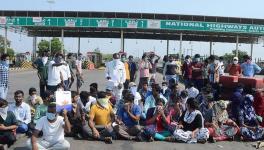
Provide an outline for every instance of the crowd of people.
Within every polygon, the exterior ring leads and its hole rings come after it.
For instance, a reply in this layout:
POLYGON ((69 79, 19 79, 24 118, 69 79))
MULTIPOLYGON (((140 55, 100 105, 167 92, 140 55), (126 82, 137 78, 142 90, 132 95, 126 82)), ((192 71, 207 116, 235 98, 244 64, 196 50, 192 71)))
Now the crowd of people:
POLYGON ((211 56, 203 61, 198 53, 194 57, 186 56, 183 62, 177 55, 170 55, 168 59, 164 59, 163 76, 163 82, 159 83, 156 78, 158 64, 160 57, 153 53, 145 53, 140 61, 134 61, 132 56, 127 57, 125 53, 113 53, 113 60, 107 63, 105 71, 106 85, 101 92, 96 82, 90 84, 90 91, 79 91, 84 81, 82 67, 82 54, 78 55, 77 60, 74 59, 72 54, 68 54, 66 60, 63 54, 57 53, 52 59, 46 51, 32 64, 38 71, 40 96, 35 88, 30 88, 28 99, 22 90, 17 90, 14 94, 15 103, 9 104, 6 99, 8 87, 8 55, 1 55, 0 72, 0 144, 6 144, 10 146, 15 143, 17 134, 26 134, 29 138, 27 142, 27 147, 34 150, 41 149, 70 149, 70 144, 64 137, 73 137, 78 139, 103 141, 108 144, 112 143, 114 139, 120 139, 138 141, 155 141, 155 140, 172 142, 201 143, 238 139, 242 141, 246 140, 257 141, 264 139, 264 129, 261 125, 263 118, 257 115, 253 106, 254 96, 252 89, 248 89, 241 84, 236 87, 229 101, 221 100, 221 90, 219 90, 219 78, 227 72, 233 76, 254 77, 255 74, 260 72, 261 68, 251 61, 250 56, 244 56, 244 61, 241 65, 235 56, 231 65, 225 65, 223 57, 211 56), (70 111, 64 110, 56 113, 56 99, 54 95, 56 91, 68 91, 71 90, 72 107, 70 111), (77 91, 71 89, 76 77, 77 91), (139 83, 135 84, 138 78, 139 83))

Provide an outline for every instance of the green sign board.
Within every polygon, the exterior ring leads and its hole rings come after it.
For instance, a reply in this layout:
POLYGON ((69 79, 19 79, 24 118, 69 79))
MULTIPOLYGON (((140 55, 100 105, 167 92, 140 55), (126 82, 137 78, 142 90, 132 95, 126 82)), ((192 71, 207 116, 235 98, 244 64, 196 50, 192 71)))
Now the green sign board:
POLYGON ((82 18, 60 17, 0 17, 0 25, 3 26, 7 25, 8 26, 31 26, 54 27, 82 27, 109 28, 113 28, 150 29, 178 30, 189 31, 200 31, 217 32, 240 33, 255 34, 260 35, 264 35, 264 25, 241 24, 229 23, 206 22, 190 21, 168 20, 162 20, 140 19, 113 18, 82 18))

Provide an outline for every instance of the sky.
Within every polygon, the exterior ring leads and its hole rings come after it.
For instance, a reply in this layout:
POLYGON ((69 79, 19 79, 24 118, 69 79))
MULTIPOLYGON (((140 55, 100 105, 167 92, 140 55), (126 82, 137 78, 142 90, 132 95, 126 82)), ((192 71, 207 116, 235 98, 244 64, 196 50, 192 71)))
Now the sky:
MULTIPOLYGON (((201 15, 212 16, 239 17, 264 19, 264 15, 263 11, 264 1, 262 0, 185 0, 54 0, 53 4, 48 3, 48 0, 0 0, 0 10, 50 10, 73 11, 92 11, 115 12, 131 12, 173 14, 201 15)), ((127 39, 125 42, 125 51, 130 55, 141 56, 143 52, 150 51, 155 51, 158 55, 162 56, 166 53, 167 41, 153 40, 133 40, 127 39)), ((107 39, 81 38, 81 52, 85 53, 98 47, 103 53, 113 53, 120 50, 121 40, 119 39, 107 39)), ((21 52, 32 51, 33 45, 33 38, 22 35, 16 33, 8 32, 8 39, 11 40, 11 47, 17 51, 15 52, 21 52)), ((193 54, 198 53, 204 55, 209 55, 209 43, 205 42, 193 42, 185 41, 183 44, 183 49, 185 50, 185 54, 192 54, 189 49, 193 49, 193 54)), ((214 43, 213 48, 214 54, 221 55, 228 53, 235 49, 235 44, 229 43, 214 43)), ((76 51, 78 42, 77 38, 64 38, 65 49, 72 52, 76 51)), ((262 43, 254 45, 254 49, 253 58, 264 58, 264 52, 263 41, 262 43)), ((170 53, 178 52, 179 48, 179 41, 170 41, 169 48, 170 53)), ((239 49, 244 50, 250 53, 250 44, 240 44, 239 49)), ((0 28, 0 34, 4 36, 4 30, 0 28)), ((48 39, 46 38, 38 37, 38 42, 42 39, 48 39)))

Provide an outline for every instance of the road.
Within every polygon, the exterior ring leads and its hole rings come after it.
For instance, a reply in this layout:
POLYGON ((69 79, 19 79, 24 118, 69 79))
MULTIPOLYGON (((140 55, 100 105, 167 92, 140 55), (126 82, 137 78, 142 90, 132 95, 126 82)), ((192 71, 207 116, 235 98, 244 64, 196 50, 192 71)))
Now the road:
MULTIPOLYGON (((198 150, 207 150, 211 149, 228 150, 233 150, 237 149, 242 150, 246 150, 255 149, 252 145, 256 143, 252 142, 218 142, 213 144, 209 143, 205 144, 187 144, 179 143, 157 142, 148 143, 144 142, 140 142, 122 141, 121 140, 113 141, 113 145, 108 145, 101 142, 93 141, 75 140, 71 138, 67 138, 71 144, 71 149, 74 150, 135 150, 162 150, 160 149, 167 150, 189 150, 193 149, 198 150)), ((26 71, 10 71, 10 88, 8 94, 8 102, 14 102, 13 98, 13 94, 15 90, 22 89, 25 93, 27 97, 28 94, 28 89, 31 87, 36 87, 38 90, 38 80, 37 76, 36 71, 32 70, 26 71)), ((104 71, 98 70, 92 71, 84 71, 84 76, 85 82, 81 90, 89 90, 89 84, 93 82, 97 82, 100 90, 104 90, 105 81, 104 76, 104 71)), ((22 137, 17 141, 15 145, 14 145, 9 149, 21 150, 25 150, 25 143, 27 139, 26 137, 22 137)), ((161 77, 162 76, 158 75, 158 81, 161 81, 161 77)))

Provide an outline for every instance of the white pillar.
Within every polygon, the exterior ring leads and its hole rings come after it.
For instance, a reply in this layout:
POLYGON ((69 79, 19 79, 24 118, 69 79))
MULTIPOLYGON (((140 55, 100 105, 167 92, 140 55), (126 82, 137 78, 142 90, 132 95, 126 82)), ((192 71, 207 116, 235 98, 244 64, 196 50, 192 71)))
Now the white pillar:
POLYGON ((62 29, 61 32, 61 43, 62 41, 61 52, 63 55, 64 51, 64 29, 62 29))
POLYGON ((5 31, 4 44, 4 52, 6 55, 7 51, 7 26, 5 26, 5 31))
POLYGON ((182 57, 182 39, 183 35, 184 34, 180 33, 180 43, 179 54, 179 58, 181 61, 182 57))
POLYGON ((212 55, 212 41, 210 41, 210 46, 209 55, 212 55))
POLYGON ((237 34, 236 39, 236 57, 238 57, 238 48, 239 40, 239 36, 237 34))
POLYGON ((80 37, 78 37, 78 54, 80 54, 80 37))
POLYGON ((36 57, 37 45, 37 37, 35 35, 33 38, 33 49, 32 53, 33 55, 33 59, 37 58, 36 57))
POLYGON ((251 46, 251 51, 250 55, 253 60, 253 47, 254 45, 252 41, 251 46))
POLYGON ((124 52, 124 33, 122 29, 121 32, 121 51, 124 52))
POLYGON ((169 54, 169 40, 167 40, 167 57, 169 54))

